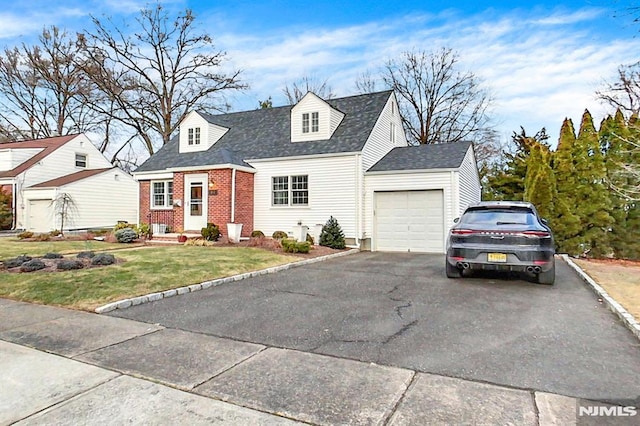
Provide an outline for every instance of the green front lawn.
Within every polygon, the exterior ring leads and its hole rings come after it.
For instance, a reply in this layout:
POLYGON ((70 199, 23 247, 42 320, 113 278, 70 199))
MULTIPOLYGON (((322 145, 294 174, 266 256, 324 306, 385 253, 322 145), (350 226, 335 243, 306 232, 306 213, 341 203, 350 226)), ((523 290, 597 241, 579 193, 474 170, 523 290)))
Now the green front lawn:
MULTIPOLYGON (((9 273, 0 271, 0 297, 37 303, 54 305, 86 310, 92 310, 99 306, 113 301, 198 283, 209 280, 266 268, 295 261, 297 258, 256 248, 230 247, 167 246, 169 247, 153 247, 131 250, 120 250, 111 252, 118 258, 125 259, 123 263, 104 267, 64 272, 9 273)), ((17 252, 31 255, 48 252, 35 249, 17 252)), ((31 243, 21 243, 26 247, 30 247, 31 243)))
POLYGON ((131 245, 127 245, 120 243, 110 243, 93 240, 79 241, 57 240, 53 238, 49 241, 40 242, 32 241, 25 241, 13 238, 4 237, 0 239, 0 260, 4 260, 25 254, 31 256, 41 256, 49 252, 53 252, 62 254, 75 253, 83 251, 101 251, 114 249, 127 248, 134 246, 138 246, 141 244, 131 245))

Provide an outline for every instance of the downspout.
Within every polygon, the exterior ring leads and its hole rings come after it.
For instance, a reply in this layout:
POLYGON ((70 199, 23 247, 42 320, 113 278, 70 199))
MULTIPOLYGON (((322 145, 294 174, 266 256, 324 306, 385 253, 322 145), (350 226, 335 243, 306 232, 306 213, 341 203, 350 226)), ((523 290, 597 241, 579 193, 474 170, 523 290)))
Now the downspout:
POLYGON ((230 215, 231 213, 230 221, 231 223, 235 223, 235 214, 236 184, 236 168, 232 169, 231 191, 231 210, 230 215))
POLYGON ((12 184, 12 212, 13 210, 12 226, 11 230, 13 231, 16 230, 17 224, 17 207, 16 198, 17 184, 14 179, 13 183, 12 184))
POLYGON ((357 249, 360 249, 362 233, 362 158, 360 154, 356 154, 356 189, 357 187, 356 196, 356 234, 355 241, 357 249))

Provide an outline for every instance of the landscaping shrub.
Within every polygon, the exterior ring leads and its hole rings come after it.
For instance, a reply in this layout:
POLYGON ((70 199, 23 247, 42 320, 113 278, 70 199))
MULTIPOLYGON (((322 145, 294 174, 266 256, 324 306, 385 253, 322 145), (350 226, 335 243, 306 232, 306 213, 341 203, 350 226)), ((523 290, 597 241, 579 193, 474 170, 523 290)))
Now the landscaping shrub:
POLYGON ((310 243, 310 245, 314 245, 314 241, 313 237, 309 234, 307 234, 306 237, 306 241, 310 243))
POLYGON ((276 231, 272 234, 272 238, 275 239, 279 239, 277 240, 283 239, 288 237, 288 235, 286 232, 282 231, 276 231))
POLYGON ((285 238, 280 241, 284 252, 295 253, 309 253, 311 247, 310 243, 306 241, 302 242, 299 242, 295 240, 285 238))
POLYGON ((211 246, 215 243, 212 241, 208 241, 204 239, 200 238, 190 238, 189 240, 188 238, 184 245, 187 246, 202 246, 206 247, 211 246))
POLYGON ((204 239, 208 241, 217 241, 220 237, 221 233, 218 226, 212 223, 207 223, 207 227, 201 229, 201 234, 204 239))
POLYGON ((20 267, 20 271, 23 272, 32 272, 37 270, 44 269, 46 266, 44 262, 42 260, 38 259, 33 259, 23 263, 20 267))
POLYGON ((64 257, 61 254, 57 253, 53 253, 49 252, 51 253, 47 253, 42 257, 45 259, 59 259, 64 257))
POLYGON ((138 235, 134 229, 130 228, 122 228, 124 229, 120 229, 115 232, 115 236, 118 242, 121 243, 131 243, 137 239, 138 235))
POLYGON ((142 223, 136 227, 139 236, 142 237, 147 238, 151 238, 152 234, 152 230, 149 224, 143 223, 142 223))
POLYGON ((57 263, 56 268, 59 270, 64 270, 64 271, 81 269, 84 267, 84 263, 82 261, 75 259, 66 259, 58 262, 57 263))
POLYGON ((84 258, 90 259, 94 257, 95 255, 96 254, 92 251, 85 251, 78 253, 76 257, 81 259, 84 258))
POLYGON ((92 266, 93 265, 103 265, 101 266, 111 265, 115 263, 116 261, 115 257, 111 254, 107 253, 100 253, 93 257, 91 261, 92 266))
POLYGON ((129 224, 128 222, 124 221, 120 221, 114 226, 113 231, 115 232, 122 229, 132 229, 136 226, 133 224, 129 224))
POLYGON ((281 249, 282 247, 280 240, 274 239, 270 239, 263 237, 256 237, 250 239, 248 243, 248 247, 258 247, 262 248, 275 250, 277 249, 281 249))
POLYGON ((251 237, 255 238, 260 237, 264 237, 265 235, 262 231, 258 230, 255 230, 251 233, 251 237))
POLYGON ((37 234, 34 236, 34 240, 37 241, 49 241, 51 237, 49 233, 40 233, 42 234, 37 234))
POLYGON ((3 261, 3 264, 5 268, 14 268, 20 266, 25 263, 32 260, 32 257, 24 255, 22 255, 15 258, 3 261))
POLYGON ((20 233, 17 235, 17 238, 22 239, 32 238, 34 234, 34 233, 29 231, 25 231, 20 233))
POLYGON ((61 231, 56 229, 57 230, 53 230, 49 232, 49 235, 53 237, 56 237, 62 234, 62 232, 61 231))
POLYGON ((346 247, 344 234, 337 220, 332 215, 323 227, 320 237, 319 244, 325 246, 335 249, 343 249, 346 247))

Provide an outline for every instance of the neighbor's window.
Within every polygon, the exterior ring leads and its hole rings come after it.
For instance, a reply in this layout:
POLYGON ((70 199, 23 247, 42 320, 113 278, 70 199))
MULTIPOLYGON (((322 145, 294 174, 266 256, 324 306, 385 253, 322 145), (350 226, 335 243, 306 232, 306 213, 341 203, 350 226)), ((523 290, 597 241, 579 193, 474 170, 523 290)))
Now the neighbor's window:
POLYGON ((319 131, 319 112, 313 112, 312 115, 311 132, 315 132, 314 133, 319 131))
POLYGON ((302 133, 309 133, 309 113, 303 113, 302 116, 302 133))
POLYGON ((151 208, 171 208, 173 203, 173 181, 152 181, 151 208))
POLYGON ((75 165, 76 167, 85 168, 87 167, 87 155, 83 154, 75 154, 75 165))
POLYGON ((272 206, 304 206, 308 205, 309 200, 308 191, 308 175, 297 175, 295 176, 280 176, 272 178, 272 206))
POLYGON ((189 128, 188 131, 188 145, 199 145, 201 140, 200 136, 201 132, 199 127, 195 127, 197 128, 189 128))

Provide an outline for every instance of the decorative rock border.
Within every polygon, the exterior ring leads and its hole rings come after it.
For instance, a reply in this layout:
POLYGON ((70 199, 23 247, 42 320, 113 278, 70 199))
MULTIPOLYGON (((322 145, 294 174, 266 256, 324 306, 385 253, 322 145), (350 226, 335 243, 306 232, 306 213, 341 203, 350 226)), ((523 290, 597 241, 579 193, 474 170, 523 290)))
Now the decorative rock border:
POLYGON ((629 330, 640 340, 640 323, 621 305, 614 299, 584 271, 566 254, 562 254, 561 256, 565 262, 575 270, 578 274, 602 300, 610 310, 618 316, 629 330))
POLYGON ((360 252, 357 248, 346 251, 294 262, 265 269, 213 280, 169 290, 145 295, 113 302, 96 308, 95 312, 99 314, 110 312, 117 309, 125 309, 134 306, 155 301, 166 298, 197 291, 224 284, 237 281, 256 276, 274 273, 296 267, 323 261, 333 258, 344 256, 360 252))

